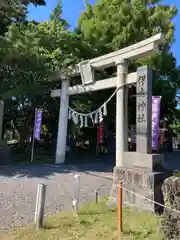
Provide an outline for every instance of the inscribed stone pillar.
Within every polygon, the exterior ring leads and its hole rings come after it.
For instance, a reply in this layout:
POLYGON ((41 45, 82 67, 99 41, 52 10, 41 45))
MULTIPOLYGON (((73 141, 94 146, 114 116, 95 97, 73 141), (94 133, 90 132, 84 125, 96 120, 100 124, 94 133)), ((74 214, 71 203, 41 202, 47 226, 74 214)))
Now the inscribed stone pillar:
POLYGON ((144 67, 139 67, 137 70, 137 85, 136 89, 137 93, 136 102, 136 151, 140 153, 151 153, 152 151, 152 70, 146 66, 142 66, 144 67))

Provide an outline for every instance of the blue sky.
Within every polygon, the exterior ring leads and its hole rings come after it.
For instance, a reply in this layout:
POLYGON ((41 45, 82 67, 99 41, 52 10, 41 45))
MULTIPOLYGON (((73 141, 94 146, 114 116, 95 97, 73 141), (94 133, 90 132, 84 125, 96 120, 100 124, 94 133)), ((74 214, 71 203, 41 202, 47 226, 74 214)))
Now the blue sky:
MULTIPOLYGON (((75 26, 81 12, 84 8, 84 0, 62 0, 63 8, 63 16, 68 22, 72 28, 75 26)), ((50 15, 50 14, 56 5, 58 1, 59 0, 45 0, 48 2, 47 3, 46 7, 37 7, 37 8, 30 5, 29 10, 29 19, 32 20, 41 21, 48 20, 50 15)), ((176 6, 179 10, 179 12, 177 16, 174 20, 174 22, 176 27, 175 38, 176 36, 176 41, 173 45, 172 49, 177 59, 177 62, 179 66, 180 64, 180 50, 178 47, 178 42, 180 42, 180 25, 179 23, 179 27, 177 23, 180 22, 180 1, 178 0, 173 0, 175 1, 170 0, 166 0, 161 2, 168 4, 175 4, 176 6)), ((92 4, 96 2, 96 0, 89 0, 90 4, 91 2, 92 4)))

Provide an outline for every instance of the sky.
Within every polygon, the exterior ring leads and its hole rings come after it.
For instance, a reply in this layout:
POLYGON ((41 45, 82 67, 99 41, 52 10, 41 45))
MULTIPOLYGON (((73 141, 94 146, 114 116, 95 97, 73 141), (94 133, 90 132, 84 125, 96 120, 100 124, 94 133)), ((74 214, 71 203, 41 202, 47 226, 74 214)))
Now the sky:
MULTIPOLYGON (((63 10, 63 18, 65 18, 68 22, 70 24, 71 28, 75 28, 78 19, 82 10, 84 10, 84 0, 62 0, 63 10)), ((47 3, 45 7, 37 7, 37 8, 31 5, 29 7, 29 12, 28 16, 29 20, 43 21, 48 20, 51 13, 57 4, 58 0, 46 0, 47 3)), ((177 64, 180 65, 180 48, 178 48, 178 42, 180 42, 180 23, 178 27, 178 22, 180 22, 180 1, 178 0, 164 0, 163 3, 177 5, 175 6, 179 9, 179 13, 173 21, 175 25, 176 29, 175 34, 176 42, 173 44, 172 49, 173 52, 176 57, 177 61, 177 64)), ((92 4, 96 2, 96 0, 89 0, 88 2, 92 4)))

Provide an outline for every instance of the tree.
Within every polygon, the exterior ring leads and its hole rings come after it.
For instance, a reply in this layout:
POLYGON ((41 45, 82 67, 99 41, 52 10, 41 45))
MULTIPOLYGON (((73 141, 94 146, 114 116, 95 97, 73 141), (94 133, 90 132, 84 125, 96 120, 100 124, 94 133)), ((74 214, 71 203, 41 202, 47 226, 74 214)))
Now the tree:
MULTIPOLYGON (((44 111, 51 111, 54 106, 53 101, 50 96, 50 90, 56 86, 58 87, 59 83, 50 81, 48 77, 52 73, 64 69, 77 62, 76 52, 79 51, 76 46, 77 42, 74 42, 74 34, 67 29, 68 24, 56 12, 51 17, 50 21, 46 21, 41 23, 37 23, 29 22, 25 24, 21 23, 13 23, 9 26, 8 31, 5 35, 1 37, 0 46, 0 63, 1 69, 0 73, 1 77, 0 86, 1 84, 0 96, 11 104, 16 102, 16 108, 14 111, 17 115, 24 111, 27 119, 34 114, 35 107, 43 107, 44 111)), ((7 114, 12 112, 7 107, 7 114)), ((59 13, 61 13, 59 4, 56 9, 59 8, 59 13)), ((27 127, 30 127, 29 121, 27 127)))
POLYGON ((160 53, 156 53, 151 57, 139 60, 134 63, 130 63, 130 71, 135 70, 137 66, 147 64, 154 69, 153 94, 163 96, 164 110, 164 114, 168 116, 174 117, 177 103, 176 96, 177 89, 180 85, 180 75, 179 68, 176 68, 176 64, 174 56, 170 51, 170 47, 174 40, 174 26, 171 20, 177 15, 177 9, 175 6, 163 5, 159 3, 162 1, 154 0, 150 0, 146 1, 142 0, 135 0, 131 1, 127 0, 116 0, 112 1, 104 0, 99 0, 92 6, 88 3, 86 3, 86 10, 81 15, 78 24, 78 31, 87 43, 92 46, 97 55, 108 53, 135 43, 145 39, 159 32, 163 32, 165 36, 165 42, 161 49, 160 53))
POLYGON ((101 47, 101 49, 106 49, 106 51, 110 51, 125 47, 125 46, 130 45, 147 38, 161 31, 165 34, 166 39, 168 43, 172 43, 174 39, 174 27, 171 21, 173 17, 177 14, 177 8, 169 6, 158 5, 156 4, 160 1, 156 0, 152 1, 136 0, 130 2, 129 0, 117 0, 111 1, 111 3, 107 0, 98 0, 95 5, 91 6, 90 4, 87 4, 87 8, 85 12, 84 11, 80 17, 78 27, 83 34, 84 38, 93 44, 101 47), (97 38, 99 40, 97 43, 97 38))
POLYGON ((175 133, 178 135, 180 134, 180 123, 178 122, 179 123, 170 125, 170 127, 174 132, 175 133))
POLYGON ((17 19, 17 20, 24 19, 26 16, 27 12, 27 8, 28 4, 32 3, 33 4, 36 6, 39 5, 44 5, 46 4, 45 0, 1 0, 0 5, 0 21, 11 21, 17 19))
POLYGON ((63 24, 66 29, 69 27, 69 26, 66 20, 65 20, 61 18, 62 14, 62 8, 61 3, 58 3, 54 9, 51 15, 50 16, 50 21, 53 21, 57 24, 61 23, 62 24, 63 24))
MULTIPOLYGON (((51 15, 50 20, 40 23, 29 22, 25 24, 19 23, 13 23, 9 26, 8 31, 0 40, 0 65, 2 69, 2 74, 4 74, 1 79, 6 79, 6 84, 2 83, 1 93, 3 97, 11 97, 20 94, 19 89, 23 95, 27 92, 25 91, 31 92, 31 96, 37 95, 35 89, 30 90, 29 85, 31 82, 31 87, 33 87, 32 83, 37 84, 40 80, 43 84, 46 82, 50 83, 48 77, 51 73, 65 69, 84 59, 84 55, 86 51, 91 52, 91 48, 84 42, 81 36, 68 30, 68 24, 61 16, 62 12, 61 5, 58 4, 51 15)), ((40 91, 38 87, 36 91, 40 91)), ((43 89, 41 85, 39 87, 43 89)))
POLYGON ((20 22, 25 21, 27 14, 27 8, 28 4, 32 3, 33 4, 36 6, 39 5, 45 5, 45 0, 1 0, 0 3, 0 34, 4 34, 7 30, 7 26, 8 27, 10 23, 15 22, 20 22))
MULTIPOLYGON (((63 67, 64 68, 73 63, 74 59, 72 53, 73 48, 71 42, 71 37, 64 20, 59 17, 58 21, 52 17, 52 18, 49 22, 47 21, 41 23, 37 23, 29 22, 25 24, 19 23, 13 23, 9 26, 8 31, 5 35, 1 37, 0 46, 0 63, 2 68, 7 68, 7 66, 11 66, 11 71, 9 71, 9 75, 13 68, 15 69, 14 74, 18 75, 22 75, 22 70, 29 75, 35 75, 39 78, 45 79, 47 75, 54 71, 57 71, 63 67)), ((27 84, 27 79, 21 79, 21 83, 27 84)), ((29 79, 32 77, 28 77, 29 79)))

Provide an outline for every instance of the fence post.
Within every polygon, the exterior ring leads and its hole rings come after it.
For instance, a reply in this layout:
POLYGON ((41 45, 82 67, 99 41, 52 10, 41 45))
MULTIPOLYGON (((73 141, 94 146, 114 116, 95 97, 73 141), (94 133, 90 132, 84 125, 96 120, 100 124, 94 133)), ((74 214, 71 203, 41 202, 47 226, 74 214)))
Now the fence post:
POLYGON ((122 220, 122 189, 121 184, 118 184, 117 187, 117 203, 118 207, 117 205, 118 211, 117 210, 118 216, 118 231, 119 239, 121 240, 123 239, 123 235, 122 220))
POLYGON ((34 224, 36 224, 37 218, 37 214, 39 202, 39 193, 40 189, 40 185, 39 183, 37 189, 36 202, 35 213, 34 220, 34 224))
POLYGON ((79 204, 80 190, 80 175, 76 174, 74 177, 75 183, 75 190, 74 195, 73 206, 73 210, 74 210, 76 214, 78 214, 79 208, 79 204))
POLYGON ((46 185, 41 183, 42 184, 38 184, 37 197, 36 202, 35 219, 34 219, 36 227, 37 230, 41 228, 43 228, 44 220, 44 213, 45 203, 46 189, 46 185))
POLYGON ((96 204, 98 204, 99 200, 99 191, 100 190, 96 189, 96 204))

